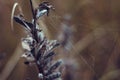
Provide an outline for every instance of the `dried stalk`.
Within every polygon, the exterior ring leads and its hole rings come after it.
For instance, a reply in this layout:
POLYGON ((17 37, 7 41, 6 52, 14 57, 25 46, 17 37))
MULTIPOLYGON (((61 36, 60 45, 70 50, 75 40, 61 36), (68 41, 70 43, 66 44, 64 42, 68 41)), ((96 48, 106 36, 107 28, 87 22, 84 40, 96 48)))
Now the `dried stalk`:
POLYGON ((22 25, 26 30, 28 32, 27 37, 23 38, 22 39, 22 46, 25 51, 25 53, 21 56, 26 58, 25 64, 28 65, 35 63, 39 71, 38 76, 40 80, 49 80, 60 79, 61 75, 61 73, 58 69, 59 65, 60 66, 62 62, 62 60, 59 60, 54 63, 52 63, 54 55, 55 55, 54 51, 54 47, 55 48, 61 44, 58 41, 54 40, 48 40, 45 36, 42 30, 41 28, 40 30, 38 23, 37 25, 37 20, 38 22, 39 18, 46 14, 48 17, 49 13, 49 10, 53 9, 52 5, 48 2, 42 2, 34 11, 33 5, 31 0, 30 1, 31 9, 33 16, 33 20, 32 18, 31 22, 27 22, 22 15, 20 15, 14 16, 14 20, 18 23, 22 25))

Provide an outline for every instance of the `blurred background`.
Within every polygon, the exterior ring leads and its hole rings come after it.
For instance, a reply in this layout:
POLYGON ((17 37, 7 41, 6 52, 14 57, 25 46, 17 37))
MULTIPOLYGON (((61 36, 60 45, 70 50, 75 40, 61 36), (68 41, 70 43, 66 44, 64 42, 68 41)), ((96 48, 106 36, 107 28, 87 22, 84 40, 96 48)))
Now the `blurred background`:
MULTIPOLYGON (((46 16, 42 17, 39 21, 39 23, 43 29, 45 34, 48 38, 52 40, 53 39, 59 40, 62 44, 59 48, 56 49, 57 54, 56 58, 60 58, 64 60, 64 67, 63 74, 62 76, 63 80, 120 80, 120 25, 120 0, 45 0, 50 2, 55 7, 55 11, 51 11, 49 16, 47 18, 46 16)), ((11 26, 11 17, 12 7, 15 2, 19 3, 22 9, 22 11, 26 20, 31 21, 31 12, 29 2, 29 0, 0 0, 0 80, 38 80, 37 76, 37 72, 38 72, 35 66, 26 66, 24 63, 25 59, 19 57, 23 54, 23 50, 21 47, 21 38, 26 36, 26 34, 24 30, 20 25, 15 22, 14 23, 14 31, 12 31, 11 26)), ((34 7, 37 7, 39 3, 43 1, 44 0, 33 0, 34 7)), ((15 14, 16 14, 20 13, 19 12, 17 7, 15 14)))

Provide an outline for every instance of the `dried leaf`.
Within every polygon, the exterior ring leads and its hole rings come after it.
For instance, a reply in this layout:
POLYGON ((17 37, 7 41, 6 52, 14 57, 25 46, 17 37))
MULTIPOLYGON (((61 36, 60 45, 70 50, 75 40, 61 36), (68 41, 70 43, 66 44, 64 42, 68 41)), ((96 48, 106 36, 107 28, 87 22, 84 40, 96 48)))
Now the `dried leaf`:
POLYGON ((14 16, 14 19, 15 21, 23 26, 24 26, 24 27, 26 30, 31 31, 33 27, 33 24, 24 20, 22 17, 18 16, 14 16))

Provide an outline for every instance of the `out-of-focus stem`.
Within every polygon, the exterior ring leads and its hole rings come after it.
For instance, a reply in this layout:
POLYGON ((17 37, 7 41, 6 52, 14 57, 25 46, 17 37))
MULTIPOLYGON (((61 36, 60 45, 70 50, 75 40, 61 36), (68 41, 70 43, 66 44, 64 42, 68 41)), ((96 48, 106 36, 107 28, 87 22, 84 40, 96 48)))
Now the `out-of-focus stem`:
POLYGON ((20 57, 22 54, 21 55, 22 51, 20 47, 18 46, 20 46, 19 44, 12 56, 8 61, 1 73, 0 76, 0 80, 7 80, 7 79, 11 73, 18 62, 20 58, 20 57))

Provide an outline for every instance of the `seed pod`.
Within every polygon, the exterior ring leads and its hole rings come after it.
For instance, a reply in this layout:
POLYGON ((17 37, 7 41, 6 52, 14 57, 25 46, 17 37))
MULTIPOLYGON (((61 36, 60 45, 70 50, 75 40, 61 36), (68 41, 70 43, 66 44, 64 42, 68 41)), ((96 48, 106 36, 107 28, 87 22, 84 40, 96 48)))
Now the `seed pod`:
POLYGON ((58 61, 51 65, 48 69, 48 73, 46 74, 49 74, 60 66, 63 61, 62 60, 58 60, 58 61))
POLYGON ((31 36, 26 37, 28 38, 22 38, 22 45, 23 49, 28 50, 26 51, 31 51, 32 47, 33 49, 33 46, 34 42, 33 44, 34 40, 31 36))
POLYGON ((56 54, 53 52, 51 52, 47 54, 44 56, 44 59, 46 59, 53 56, 54 55, 56 54))
POLYGON ((43 79, 43 74, 41 73, 39 73, 38 76, 39 79, 43 79))
POLYGON ((36 19, 37 19, 42 16, 46 14, 47 14, 48 17, 49 13, 50 9, 54 10, 52 9, 54 9, 52 5, 49 4, 49 2, 42 2, 36 10, 35 9, 36 19))
POLYGON ((61 73, 59 72, 55 72, 47 76, 45 80, 53 80, 60 77, 61 75, 61 73))

